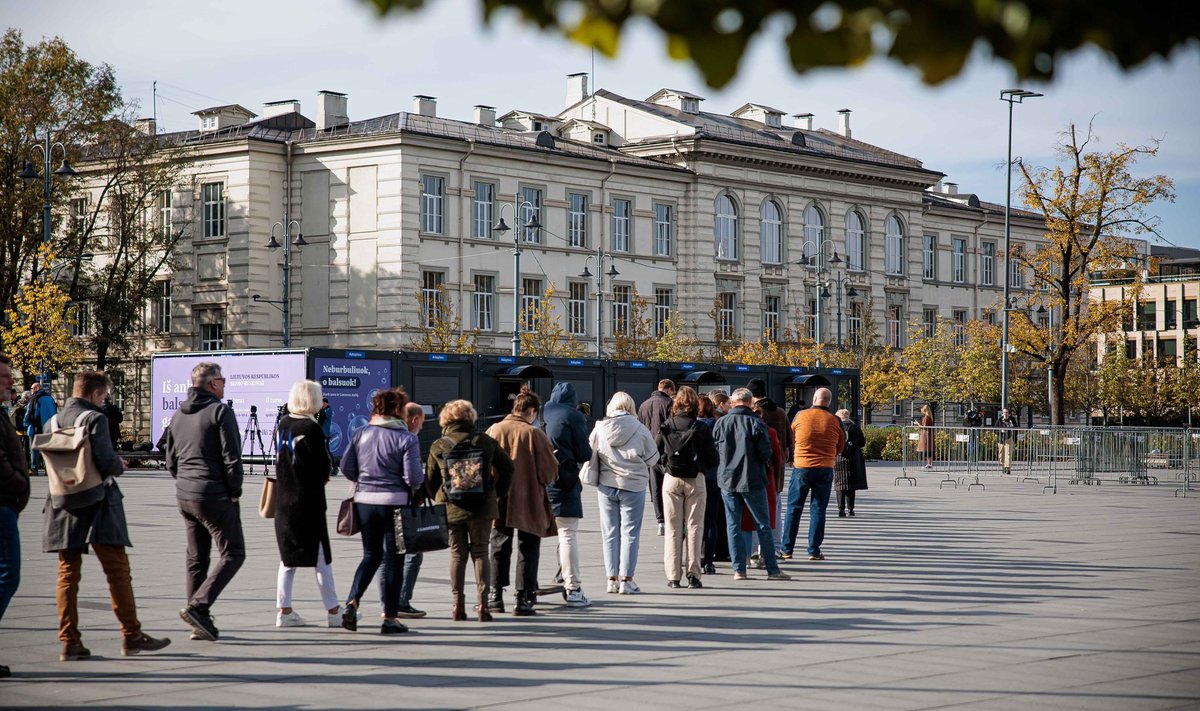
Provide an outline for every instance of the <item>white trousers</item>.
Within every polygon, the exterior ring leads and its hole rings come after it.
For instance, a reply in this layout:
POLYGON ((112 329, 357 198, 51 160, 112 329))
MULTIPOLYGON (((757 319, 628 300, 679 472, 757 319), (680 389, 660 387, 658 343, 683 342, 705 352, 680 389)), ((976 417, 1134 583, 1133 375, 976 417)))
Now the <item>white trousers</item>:
MULTIPOLYGON (((316 579, 325 609, 329 610, 339 607, 339 601, 335 589, 335 583, 331 565, 325 559, 323 547, 318 549, 317 564, 315 568, 316 579)), ((294 579, 297 568, 285 566, 281 561, 277 579, 277 608, 292 608, 292 592, 294 579)))
POLYGON ((558 540, 558 556, 565 588, 569 591, 581 589, 579 566, 578 533, 581 518, 575 518, 555 517, 558 540))

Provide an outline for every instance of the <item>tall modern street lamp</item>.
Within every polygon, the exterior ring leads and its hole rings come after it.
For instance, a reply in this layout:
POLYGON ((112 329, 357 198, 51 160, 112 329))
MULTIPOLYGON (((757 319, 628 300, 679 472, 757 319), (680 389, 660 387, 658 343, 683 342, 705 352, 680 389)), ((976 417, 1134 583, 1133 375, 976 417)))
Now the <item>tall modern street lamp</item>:
POLYGON ((285 214, 283 220, 272 225, 270 239, 266 247, 272 250, 282 247, 283 267, 283 295, 281 300, 264 299, 258 294, 252 295, 252 301, 259 303, 266 303, 279 305, 283 315, 283 347, 288 349, 291 345, 290 320, 291 312, 291 247, 295 246, 298 250, 308 245, 300 232, 301 226, 298 220, 291 219, 285 214), (281 244, 276 238, 276 228, 281 230, 283 239, 281 244), (297 235, 294 241, 290 238, 293 225, 297 235))
MULTIPOLYGON (((48 129, 43 141, 32 145, 30 149, 30 159, 26 161, 23 170, 17 175, 25 184, 30 185, 41 179, 43 185, 43 247, 51 242, 52 221, 51 214, 52 174, 65 179, 76 175, 76 172, 69 163, 66 148, 62 142, 52 141, 52 132, 48 129), (52 171, 53 156, 55 149, 61 150, 62 159, 58 168, 52 171), (39 150, 41 151, 42 173, 38 173, 34 163, 34 154, 39 150)), ((31 277, 36 280, 38 273, 38 262, 35 254, 31 277)))
POLYGON ((1041 97, 1043 94, 1017 88, 1000 91, 1000 100, 1008 102, 1008 129, 1006 175, 1006 195, 1004 229, 1004 270, 1003 295, 1004 311, 1002 329, 1002 358, 1001 409, 1008 408, 1009 352, 1009 308, 1011 272, 1011 227, 1010 223, 1011 203, 1013 105, 1029 98, 1041 97))
POLYGON ((512 356, 520 356, 521 306, 522 289, 520 268, 521 244, 523 230, 537 230, 542 228, 533 212, 537 208, 531 202, 520 200, 519 192, 512 203, 501 203, 499 222, 491 229, 502 236, 512 229, 504 221, 503 217, 504 207, 512 206, 515 230, 513 251, 514 259, 514 318, 512 342, 512 356), (528 213, 531 217, 526 220, 522 219, 522 213, 528 213))
POLYGON ((595 275, 597 294, 596 341, 596 358, 603 358, 602 342, 603 336, 602 330, 604 301, 603 276, 608 276, 610 287, 614 278, 620 275, 614 264, 615 259, 612 255, 604 254, 598 247, 596 255, 589 255, 585 260, 585 269, 578 277, 586 279, 593 276, 587 265, 594 261, 597 267, 595 275), (607 259, 610 267, 607 272, 603 272, 603 262, 607 259))

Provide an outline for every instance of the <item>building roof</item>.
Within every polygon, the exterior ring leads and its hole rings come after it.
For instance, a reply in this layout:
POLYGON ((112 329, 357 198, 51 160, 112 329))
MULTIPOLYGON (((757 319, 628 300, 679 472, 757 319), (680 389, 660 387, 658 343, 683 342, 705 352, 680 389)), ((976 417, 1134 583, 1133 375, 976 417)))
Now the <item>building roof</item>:
POLYGON ((647 102, 653 102, 662 96, 669 94, 676 95, 685 98, 700 101, 705 101, 704 97, 691 93, 685 91, 667 88, 662 88, 646 99, 647 102))
MULTIPOLYGON (((1005 211, 1005 205, 979 200, 977 195, 969 193, 961 193, 952 195, 926 190, 923 194, 923 202, 928 205, 957 209, 967 209, 985 212, 989 214, 996 214, 1003 215, 1005 211)), ((1044 215, 1012 206, 1009 213, 1014 217, 1043 221, 1044 215)))
POLYGON ((517 116, 522 116, 550 122, 562 122, 561 118, 555 116, 545 115, 530 111, 518 110, 512 110, 499 117, 500 122, 510 117, 517 116))
POLYGON ((762 104, 751 102, 749 102, 731 112, 731 115, 737 116, 751 109, 758 109, 768 113, 773 113, 783 115, 787 112, 780 109, 773 108, 762 104))
POLYGON ((201 116, 220 113, 230 110, 235 110, 245 114, 251 117, 258 115, 253 112, 238 104, 228 104, 219 106, 209 107, 193 112, 193 115, 201 116))
POLYGON ((564 122, 564 128, 573 124, 583 125, 595 130, 605 131, 606 132, 611 130, 609 126, 595 121, 574 118, 564 122))

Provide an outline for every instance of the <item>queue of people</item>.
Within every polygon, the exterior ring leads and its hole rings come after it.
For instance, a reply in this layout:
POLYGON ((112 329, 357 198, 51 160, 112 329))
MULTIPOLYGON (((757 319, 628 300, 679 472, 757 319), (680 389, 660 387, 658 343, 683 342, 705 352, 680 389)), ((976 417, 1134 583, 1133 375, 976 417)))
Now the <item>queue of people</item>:
MULTIPOLYGON (((714 573, 720 543, 727 543, 734 581, 748 579, 750 566, 766 570, 768 581, 789 581, 779 562, 791 558, 805 498, 810 494, 809 559, 822 560, 825 512, 835 482, 840 511, 854 515, 854 491, 866 488, 861 432, 845 412, 829 413, 831 393, 822 388, 789 425, 781 407, 766 398, 765 384, 705 394, 664 379, 639 411, 629 393, 615 393, 591 431, 571 383, 558 383, 545 406, 528 387, 515 394, 510 414, 481 432, 475 407, 467 400, 448 401, 437 414, 441 433, 422 462, 419 439, 426 412, 399 387, 374 393, 369 423, 352 434, 339 467, 352 486, 350 511, 364 548, 346 597, 338 597, 334 576, 327 490, 335 466, 328 444, 328 403, 316 381, 295 382, 276 431, 272 516, 279 554, 275 623, 280 628, 309 624, 293 606, 292 593, 297 569, 313 569, 329 626, 357 632, 366 590, 378 574, 382 610, 381 635, 408 631, 402 620, 424 617, 411 600, 423 555, 397 549, 396 518, 399 510, 425 501, 445 505, 450 555, 450 617, 467 620, 466 569, 473 562, 475 585, 471 608, 480 623, 506 611, 505 588, 514 587, 513 615, 535 615, 543 538, 554 538, 567 607, 589 606, 578 565, 584 489, 595 488, 608 594, 640 594, 636 578, 643 518, 648 493, 665 540, 663 567, 667 588, 702 589, 704 575, 714 573), (793 462, 785 518, 781 510, 785 457, 793 462)), ((199 363, 192 371, 189 393, 167 427, 164 450, 186 536, 184 604, 179 614, 195 640, 220 640, 213 607, 247 559, 240 505, 244 490, 240 435, 232 407, 225 401, 225 378, 217 363, 199 363)), ((136 611, 127 548, 130 544, 118 480, 125 466, 113 447, 103 406, 113 387, 104 373, 84 372, 75 379, 73 397, 43 427, 48 431, 85 426, 99 486, 80 493, 47 498, 44 550, 59 554, 58 602, 63 662, 89 657, 78 628, 77 595, 82 555, 90 549, 102 563, 124 639, 123 654, 157 651, 171 642, 143 633, 136 611)), ((15 518, 28 499, 30 466, 15 428, 7 418, 0 426, 5 468, 0 469, 0 617, 16 589, 20 558, 15 518)), ((0 354, 0 391, 11 390, 11 364, 0 354)))

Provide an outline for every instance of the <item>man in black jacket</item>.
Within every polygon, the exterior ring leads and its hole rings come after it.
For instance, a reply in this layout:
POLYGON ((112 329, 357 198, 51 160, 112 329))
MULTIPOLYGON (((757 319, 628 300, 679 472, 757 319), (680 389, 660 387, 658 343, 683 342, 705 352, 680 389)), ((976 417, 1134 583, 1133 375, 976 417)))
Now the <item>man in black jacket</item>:
POLYGON ((239 505, 243 485, 242 448, 235 413, 223 402, 226 381, 217 362, 201 362, 191 372, 192 386, 185 401, 172 418, 166 437, 165 458, 167 469, 176 480, 177 502, 186 527, 187 541, 187 606, 180 611, 180 617, 193 627, 193 639, 214 641, 220 636, 209 610, 245 561, 245 548, 239 505), (210 554, 214 541, 221 558, 209 574, 210 554))
MULTIPOLYGON (((671 408, 676 389, 675 383, 669 379, 663 379, 658 382, 657 390, 640 405, 638 413, 638 420, 650 430, 653 437, 657 439, 662 425, 670 416, 671 408)), ((662 460, 651 469, 651 497, 658 525, 658 536, 664 536, 664 517, 662 495, 663 478, 664 476, 662 460)))
POLYGON ((566 595, 566 606, 583 607, 590 605, 590 600, 583 594, 579 569, 578 531, 583 512, 579 474, 581 466, 592 458, 592 450, 589 444, 586 418, 578 409, 577 395, 574 386, 568 382, 559 382, 554 387, 542 414, 546 433, 552 442, 559 465, 557 478, 547 489, 555 518, 558 534, 558 554, 566 595))
MULTIPOLYGON (((27 458, 12 420, 6 416, 0 418, 0 496, 0 620, 19 585, 21 557, 18 524, 19 513, 26 507, 30 493, 30 482, 27 458)), ((7 402, 11 396, 13 381, 11 367, 13 361, 6 355, 0 352, 0 402, 7 402)), ((10 677, 10 669, 0 664, 0 678, 10 677)))

